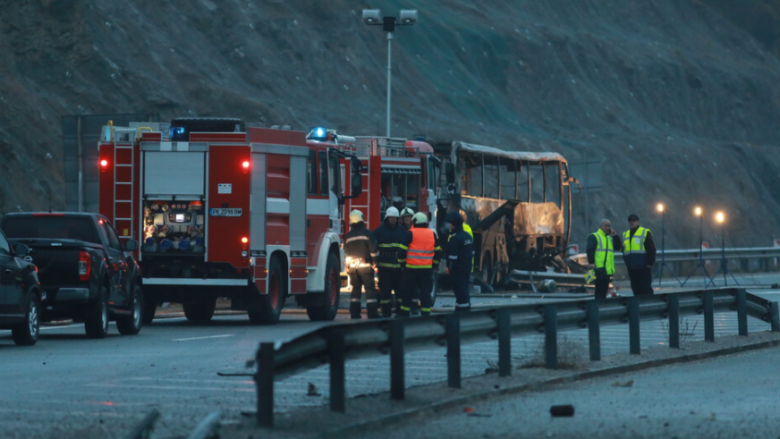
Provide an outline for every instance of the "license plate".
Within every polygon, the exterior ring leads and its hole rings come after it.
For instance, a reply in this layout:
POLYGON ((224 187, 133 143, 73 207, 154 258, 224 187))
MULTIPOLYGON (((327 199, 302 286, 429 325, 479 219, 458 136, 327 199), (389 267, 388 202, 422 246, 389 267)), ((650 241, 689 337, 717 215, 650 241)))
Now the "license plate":
POLYGON ((209 210, 211 216, 230 217, 242 217, 242 208, 213 208, 209 210))

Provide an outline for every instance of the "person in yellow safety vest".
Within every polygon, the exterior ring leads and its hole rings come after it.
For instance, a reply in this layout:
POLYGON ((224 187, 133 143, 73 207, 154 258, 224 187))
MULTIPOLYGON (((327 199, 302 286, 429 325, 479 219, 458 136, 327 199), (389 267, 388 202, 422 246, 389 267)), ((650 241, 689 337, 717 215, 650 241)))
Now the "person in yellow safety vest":
POLYGON ((413 216, 413 228, 407 232, 398 252, 398 262, 405 267, 403 274, 403 294, 402 303, 398 317, 409 317, 412 309, 412 300, 419 289, 420 311, 423 316, 430 314, 432 305, 433 272, 438 266, 441 253, 441 249, 437 242, 437 237, 434 231, 428 227, 428 219, 426 214, 419 212, 413 216))
POLYGON ((599 230, 588 237, 587 248, 588 267, 595 270, 596 277, 595 284, 595 295, 596 299, 605 299, 608 291, 611 276, 615 274, 614 251, 621 251, 622 245, 619 234, 611 228, 611 223, 609 219, 602 219, 599 230))
POLYGON ((399 210, 394 207, 389 207, 386 211, 383 223, 373 231, 379 248, 378 271, 380 303, 380 309, 383 317, 391 317, 393 305, 393 292, 395 293, 396 305, 396 314, 400 311, 401 281, 401 266, 397 259, 397 254, 407 230, 399 224, 399 210))
POLYGON ((407 208, 402 209, 400 213, 401 221, 401 225, 407 230, 412 230, 412 219, 415 212, 411 208, 405 207, 407 208))
POLYGON ((624 259, 631 282, 632 291, 635 296, 653 294, 651 269, 655 261, 656 251, 652 233, 649 229, 640 226, 640 219, 635 213, 628 216, 629 229, 623 233, 623 251, 624 259))

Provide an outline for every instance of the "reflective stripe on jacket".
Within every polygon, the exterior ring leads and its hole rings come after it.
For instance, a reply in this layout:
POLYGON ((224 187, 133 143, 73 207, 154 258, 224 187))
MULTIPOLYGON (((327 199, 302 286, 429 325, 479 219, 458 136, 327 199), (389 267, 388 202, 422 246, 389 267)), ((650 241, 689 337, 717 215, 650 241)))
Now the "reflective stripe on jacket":
POLYGON ((644 228, 640 226, 636 230, 632 235, 632 231, 628 230, 623 233, 623 248, 624 260, 627 268, 634 269, 642 269, 647 267, 647 259, 645 243, 648 233, 651 233, 649 229, 644 228))
POLYGON ((613 239, 611 236, 607 236, 600 228, 597 232, 593 233, 597 240, 597 246, 594 259, 594 262, 596 269, 602 268, 606 268, 606 274, 610 276, 614 274, 615 269, 613 239))

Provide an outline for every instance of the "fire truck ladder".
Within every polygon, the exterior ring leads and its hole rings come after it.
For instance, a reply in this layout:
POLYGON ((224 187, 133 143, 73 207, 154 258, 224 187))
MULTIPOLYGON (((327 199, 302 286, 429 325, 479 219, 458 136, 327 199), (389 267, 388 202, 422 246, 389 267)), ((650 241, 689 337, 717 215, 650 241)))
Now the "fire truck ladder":
POLYGON ((114 176, 113 197, 114 201, 113 206, 113 221, 120 238, 134 239, 135 226, 133 216, 135 209, 135 204, 133 198, 135 157, 133 144, 137 130, 134 128, 114 128, 113 142, 114 152, 114 176), (124 168, 130 171, 121 177, 119 171, 124 168), (128 199, 121 199, 117 197, 120 195, 126 195, 128 199), (116 190, 121 186, 126 186, 127 190, 116 190), (120 154, 119 151, 126 151, 128 154, 120 154), (120 217, 119 214, 126 214, 128 217, 120 217), (118 138, 123 144, 117 144, 118 138), (129 155, 129 163, 127 161, 129 155))

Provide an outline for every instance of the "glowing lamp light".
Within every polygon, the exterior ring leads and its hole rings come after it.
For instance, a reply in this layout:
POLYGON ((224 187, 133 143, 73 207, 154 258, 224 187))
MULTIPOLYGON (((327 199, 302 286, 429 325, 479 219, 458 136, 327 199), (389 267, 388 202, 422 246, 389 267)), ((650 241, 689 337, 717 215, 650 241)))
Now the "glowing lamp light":
POLYGON ((160 248, 164 251, 167 251, 172 249, 173 248, 173 244, 171 240, 166 238, 167 239, 163 239, 160 244, 160 248))
POLYGON ((695 215, 698 217, 702 216, 703 212, 702 208, 697 206, 694 210, 695 215))
POLYGON ((241 243, 245 245, 248 244, 248 237, 242 237, 241 239, 241 243))
POLYGON ((317 138, 325 138, 327 133, 325 129, 321 127, 319 127, 314 130, 314 137, 317 138))
POLYGON ((246 160, 241 163, 241 168, 244 174, 248 173, 250 169, 251 165, 251 162, 248 160, 246 160))
POLYGON ((721 224, 725 222, 725 214, 722 212, 717 212, 715 216, 716 221, 721 224))
POLYGON ((103 159, 99 161, 101 172, 106 172, 108 169, 108 160, 104 159, 103 159))
POLYGON ((657 206, 657 211, 661 213, 663 213, 665 209, 665 206, 661 203, 660 202, 657 206))

